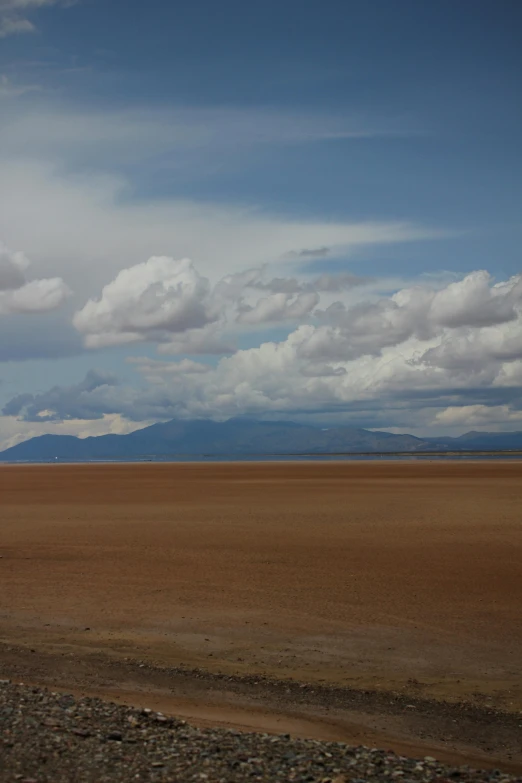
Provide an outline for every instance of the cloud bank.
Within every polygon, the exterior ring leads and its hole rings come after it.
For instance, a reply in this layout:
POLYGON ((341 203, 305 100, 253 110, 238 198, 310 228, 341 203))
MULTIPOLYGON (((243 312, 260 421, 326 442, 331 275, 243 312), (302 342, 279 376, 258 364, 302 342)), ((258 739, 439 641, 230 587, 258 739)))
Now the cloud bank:
POLYGON ((309 280, 299 280, 295 278, 274 278, 265 282, 263 267, 228 275, 212 286, 209 279, 200 274, 190 259, 177 260, 166 256, 154 257, 123 270, 103 288, 99 297, 90 299, 74 316, 73 324, 84 337, 86 348, 97 348, 141 342, 158 343, 163 353, 229 353, 234 350, 218 338, 218 334, 233 323, 252 327, 276 323, 298 322, 310 316, 320 301, 320 294, 344 291, 365 283, 368 279, 345 273, 338 275, 325 275, 309 280), (255 296, 258 290, 274 292, 266 296, 255 296))
MULTIPOLYGON (((488 422, 487 407, 495 418, 502 411, 505 421, 518 421, 522 407, 522 275, 496 283, 486 271, 478 271, 437 288, 427 284, 402 289, 391 295, 351 305, 336 300, 324 309, 309 305, 293 317, 308 317, 308 323, 299 323, 285 339, 242 350, 220 359, 215 366, 187 359, 171 363, 142 357, 129 360, 146 383, 140 387, 121 385, 103 375, 89 374, 82 383, 69 387, 56 387, 37 395, 18 395, 7 404, 3 413, 30 422, 46 420, 93 419, 116 413, 131 421, 147 421, 177 417, 201 417, 224 418, 235 415, 292 417, 313 416, 344 416, 360 423, 370 421, 387 426, 455 425, 463 422, 465 410, 472 421, 488 422)), ((209 287, 188 261, 176 262, 154 259, 130 274, 137 285, 113 288, 85 311, 82 323, 108 329, 107 334, 138 335, 143 341, 159 330, 194 333, 194 324, 216 317, 216 291, 223 297, 223 286, 209 287), (151 297, 161 306, 150 309, 151 297)), ((256 278, 252 272, 243 276, 239 288, 231 275, 227 286, 234 291, 239 323, 245 288, 255 289, 256 278)), ((265 306, 263 297, 250 312, 260 313, 265 306)), ((284 304, 294 294, 276 294, 284 304)), ((265 311, 264 317, 270 321, 272 311, 265 311)))

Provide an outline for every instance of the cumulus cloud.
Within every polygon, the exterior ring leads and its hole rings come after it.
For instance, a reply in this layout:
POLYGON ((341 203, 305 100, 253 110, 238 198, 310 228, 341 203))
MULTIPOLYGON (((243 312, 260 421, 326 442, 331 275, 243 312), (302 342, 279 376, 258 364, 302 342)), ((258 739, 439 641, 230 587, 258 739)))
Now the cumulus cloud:
MULTIPOLYGON (((244 414, 258 417, 273 416, 289 418, 305 416, 343 418, 360 426, 402 427, 410 430, 436 419, 436 414, 446 409, 473 405, 496 406, 512 412, 520 408, 521 386, 501 388, 473 388, 468 377, 456 385, 451 374, 427 375, 407 364, 399 353, 386 352, 383 357, 365 357, 345 365, 304 364, 296 354, 302 335, 294 333, 282 343, 265 343, 258 348, 241 351, 202 372, 191 364, 178 363, 172 367, 150 364, 148 360, 136 366, 149 385, 142 387, 124 386, 103 375, 90 375, 82 383, 67 387, 56 387, 38 395, 19 395, 5 407, 4 413, 35 423, 57 421, 98 420, 104 416, 118 414, 130 421, 149 421, 199 417, 222 418, 244 414)), ((406 353, 411 355, 414 346, 405 346, 406 353)), ((448 419, 443 425, 451 426, 448 419)))
POLYGON ((347 371, 345 367, 341 366, 336 366, 331 364, 319 362, 315 363, 311 362, 301 367, 300 374, 306 377, 324 377, 345 375, 347 371))
POLYGON ((278 321, 299 320, 308 316, 319 302, 319 295, 313 291, 309 293, 300 293, 296 295, 281 293, 276 293, 258 300, 255 306, 242 305, 236 321, 243 324, 260 324, 278 321))
POLYGON ((264 268, 256 268, 225 276, 212 287, 208 279, 200 275, 190 260, 160 256, 120 271, 114 280, 106 285, 98 298, 91 299, 74 315, 73 324, 83 334, 87 348, 98 348, 146 341, 159 343, 158 349, 164 353, 230 353, 235 349, 223 340, 219 333, 231 319, 242 325, 258 326, 278 322, 298 322, 308 317, 319 303, 321 293, 341 292, 367 281, 348 273, 337 275, 325 274, 311 280, 299 280, 295 278, 274 278, 266 283, 262 280, 264 268), (247 293, 257 289, 274 292, 250 304, 247 293))
POLYGON ((129 364, 134 365, 137 370, 149 383, 162 384, 168 379, 173 379, 187 375, 198 375, 205 374, 213 370, 209 365, 186 358, 177 362, 171 362, 155 360, 147 357, 130 357, 126 360, 129 364))
MULTIPOLYGON (((518 276, 498 284, 489 278, 488 293, 478 286, 476 308, 495 297, 495 306, 482 321, 469 300, 463 309, 461 300, 453 298, 453 282, 434 290, 428 286, 404 289, 377 302, 360 303, 352 307, 336 306, 327 316, 339 326, 311 322, 299 325, 280 342, 264 342, 258 347, 241 350, 212 366, 189 360, 166 362, 140 358, 132 362, 149 385, 143 388, 113 384, 95 376, 77 386, 52 390, 41 395, 16 397, 6 408, 6 412, 33 421, 52 416, 94 418, 106 414, 119 414, 131 420, 150 420, 180 417, 224 417, 242 414, 262 416, 344 415, 359 423, 377 421, 382 426, 414 426, 430 420, 446 427, 484 417, 486 409, 494 409, 508 421, 515 421, 522 406, 522 303, 518 276), (467 344, 473 346, 473 361, 464 361, 467 344), (458 354, 453 362, 448 358, 451 346, 458 354), (467 414, 455 412, 467 408, 467 414)), ((473 288, 474 274, 460 281, 465 289, 473 288)))
POLYGON ((482 429, 490 427, 495 427, 508 424, 521 426, 522 420, 522 410, 514 410, 510 405, 492 405, 477 404, 473 405, 463 405, 459 407, 453 406, 446 408, 438 413, 435 417, 434 423, 444 427, 462 427, 466 428, 475 427, 482 429))
POLYGON ((90 370, 82 382, 68 387, 54 386, 48 391, 34 395, 30 394, 20 394, 11 399, 4 407, 2 411, 4 416, 17 416, 24 420, 37 422, 58 421, 68 419, 98 419, 103 417, 104 413, 118 413, 118 410, 108 411, 103 409, 107 407, 110 396, 106 394, 108 390, 113 391, 118 382, 114 375, 102 371, 90 370))
POLYGON ((27 280, 26 273, 30 263, 24 254, 18 251, 13 252, 0 242, 0 315, 7 315, 19 313, 35 313, 51 311, 59 307, 71 292, 61 278, 52 278, 27 280))
POLYGON ((104 287, 99 299, 90 299, 82 309, 75 313, 73 321, 75 327, 84 334, 87 347, 94 348, 149 340, 160 342, 167 341, 169 335, 202 328, 215 321, 218 314, 212 307, 209 296, 210 292, 209 281, 198 274, 190 260, 186 259, 178 261, 168 257, 152 257, 147 261, 121 271, 112 282, 104 287))
POLYGON ((517 344, 518 326, 498 331, 499 327, 519 319, 522 306, 522 276, 518 275, 505 282, 494 284, 490 275, 483 270, 466 276, 463 280, 450 284, 439 290, 421 285, 399 291, 390 297, 367 303, 360 303, 347 308, 342 302, 335 302, 325 310, 317 313, 327 324, 319 327, 301 347, 301 354, 307 358, 351 359, 367 354, 379 354, 384 348, 400 344, 413 337, 424 342, 443 334, 443 340, 417 360, 438 366, 451 360, 452 355, 465 354, 467 345, 474 349, 475 357, 483 355, 486 343, 496 343, 498 353, 501 343, 506 358, 516 358, 512 351, 519 351, 517 344), (495 332, 458 330, 479 330, 487 327, 496 327, 495 332), (515 331, 511 340, 506 340, 506 334, 515 331))
POLYGON ((348 272, 337 274, 323 274, 314 278, 276 277, 266 280, 265 277, 271 266, 266 264, 262 266, 227 275, 218 282, 214 291, 214 298, 229 302, 238 302, 249 289, 264 291, 274 294, 295 295, 302 293, 338 293, 350 290, 357 287, 369 284, 373 279, 369 277, 358 276, 348 272))
POLYGON ((522 276, 518 275, 505 282, 493 284, 491 275, 484 269, 468 275, 462 280, 449 285, 434 296, 430 308, 430 318, 436 323, 444 326, 455 327, 463 326, 478 327, 494 325, 517 319, 518 307, 522 301, 522 276))
POLYGON ((522 357, 521 328, 519 318, 518 320, 479 329, 465 328, 450 332, 446 332, 438 344, 429 348, 414 360, 418 363, 439 367, 456 372, 462 370, 478 369, 493 362, 499 363, 513 361, 522 357))
POLYGON ((303 291, 303 282, 295 278, 284 278, 278 277, 266 282, 263 281, 259 278, 257 278, 250 283, 249 287, 260 290, 264 290, 276 294, 285 294, 290 295, 297 294, 303 291))
POLYGON ((10 251, 4 246, 0 244, 0 291, 11 290, 22 287, 26 282, 25 272, 29 265, 29 261, 21 251, 15 252, 10 251))
POLYGON ((252 288, 269 291, 273 293, 296 294, 302 292, 316 292, 339 293, 359 286, 366 285, 373 279, 369 277, 358 276, 348 272, 337 274, 329 274, 325 273, 317 277, 310 280, 299 280, 295 277, 291 278, 274 278, 266 282, 261 279, 262 270, 259 270, 259 277, 255 277, 249 282, 246 285, 252 288))
POLYGON ((10 35, 34 32, 36 28, 28 16, 31 12, 46 6, 59 5, 68 5, 72 4, 72 0, 0 0, 0 39, 10 35))
POLYGON ((231 340, 225 340, 215 328, 211 326, 199 329, 193 329, 169 338, 167 342, 161 343, 157 346, 158 353, 168 355, 192 354, 197 355, 216 355, 233 354, 236 348, 231 340))
MULTIPOLYGON (((38 424, 66 421, 96 421, 108 416, 120 415, 131 421, 153 421, 172 418, 183 414, 184 404, 179 400, 184 399, 190 388, 190 384, 185 380, 198 376, 192 371, 187 373, 180 368, 177 373, 167 373, 156 368, 151 386, 143 389, 122 385, 114 375, 100 370, 90 370, 81 382, 68 386, 55 386, 48 390, 37 394, 20 394, 11 399, 2 410, 4 416, 17 418, 22 421, 38 424), (176 389, 175 393, 165 394, 165 383, 176 389)), ((144 376, 149 372, 143 364, 144 376)))
POLYGON ((127 363, 134 365, 144 374, 151 373, 156 373, 169 375, 186 374, 200 374, 208 372, 212 369, 209 365, 186 358, 180 361, 174 362, 161 361, 145 357, 128 357, 127 363))

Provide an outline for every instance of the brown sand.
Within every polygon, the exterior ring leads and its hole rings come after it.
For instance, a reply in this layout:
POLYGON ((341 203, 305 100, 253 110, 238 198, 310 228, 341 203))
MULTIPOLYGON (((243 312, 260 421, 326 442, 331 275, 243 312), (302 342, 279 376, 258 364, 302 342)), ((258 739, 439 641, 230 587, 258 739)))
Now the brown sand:
POLYGON ((68 653, 88 659, 93 652, 170 666, 181 664, 236 674, 259 672, 276 677, 398 692, 429 698, 464 699, 512 710, 522 710, 522 462, 378 462, 359 463, 168 464, 1 467, 0 477, 0 641, 52 654, 68 653))

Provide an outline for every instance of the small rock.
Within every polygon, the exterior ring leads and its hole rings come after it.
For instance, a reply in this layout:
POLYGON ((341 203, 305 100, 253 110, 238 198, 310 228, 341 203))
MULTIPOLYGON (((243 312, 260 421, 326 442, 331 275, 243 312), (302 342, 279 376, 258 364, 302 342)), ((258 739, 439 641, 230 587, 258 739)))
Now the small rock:
POLYGON ((77 736, 81 737, 86 738, 91 736, 91 732, 87 730, 75 728, 71 730, 71 733, 77 736))

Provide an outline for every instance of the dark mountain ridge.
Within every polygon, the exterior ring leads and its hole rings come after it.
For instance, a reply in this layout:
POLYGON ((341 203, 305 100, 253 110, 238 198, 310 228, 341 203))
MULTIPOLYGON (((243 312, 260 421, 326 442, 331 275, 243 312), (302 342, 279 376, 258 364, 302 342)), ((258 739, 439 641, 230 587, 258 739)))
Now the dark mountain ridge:
POLYGON ((107 459, 126 459, 154 457, 209 455, 238 456, 244 455, 370 453, 441 451, 522 450, 522 432, 502 433, 470 432, 456 438, 420 438, 410 435, 343 426, 324 428, 287 421, 259 421, 240 418, 233 418, 223 422, 208 420, 174 420, 155 424, 126 435, 111 434, 83 439, 67 435, 45 435, 33 438, 0 452, 0 461, 29 461, 107 459))

